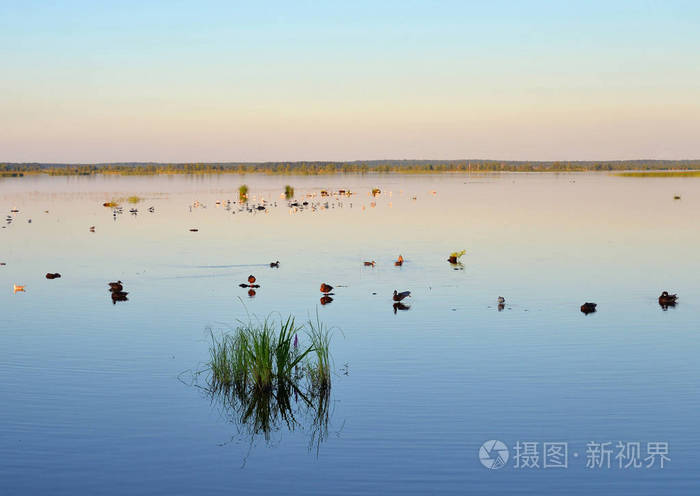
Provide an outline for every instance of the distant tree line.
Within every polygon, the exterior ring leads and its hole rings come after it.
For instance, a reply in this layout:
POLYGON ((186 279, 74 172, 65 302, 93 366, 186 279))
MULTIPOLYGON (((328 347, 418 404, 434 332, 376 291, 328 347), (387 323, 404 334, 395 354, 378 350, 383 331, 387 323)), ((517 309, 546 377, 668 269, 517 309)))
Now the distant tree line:
POLYGON ((98 174, 137 175, 178 174, 212 174, 219 173, 285 175, 316 175, 346 173, 393 173, 494 172, 557 172, 590 171, 649 171, 700 170, 700 160, 676 160, 586 161, 556 161, 546 162, 479 160, 460 160, 442 161, 420 160, 376 160, 370 161, 336 162, 273 162, 251 163, 113 163, 81 164, 15 163, 0 163, 0 176, 21 176, 31 174, 66 175, 94 175, 98 174))

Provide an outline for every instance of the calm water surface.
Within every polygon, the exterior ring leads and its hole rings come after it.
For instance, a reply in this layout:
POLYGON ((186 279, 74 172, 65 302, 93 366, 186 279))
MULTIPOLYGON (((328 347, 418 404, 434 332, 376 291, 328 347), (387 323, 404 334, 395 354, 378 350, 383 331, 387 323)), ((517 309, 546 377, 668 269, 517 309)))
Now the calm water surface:
POLYGON ((374 494, 696 494, 700 485, 699 362, 700 258, 700 179, 635 179, 593 174, 505 174, 497 175, 274 177, 257 176, 0 178, 0 263, 0 412, 0 494, 263 494, 267 493, 374 494), (208 328, 220 329, 250 315, 292 314, 303 320, 318 310, 321 320, 338 328, 332 346, 335 370, 328 424, 320 442, 311 420, 301 415, 293 431, 280 424, 269 436, 255 435, 193 383, 191 372, 201 369, 208 356, 208 328), (618 469, 614 449, 610 468, 586 468, 588 442, 640 442, 644 459, 648 442, 669 442, 670 459, 663 468, 618 469), (515 443, 540 442, 568 442, 568 468, 514 468, 515 443), (357 193, 323 209, 292 212, 279 194, 288 182, 300 196, 344 188, 357 193), (479 462, 479 446, 489 439, 504 441, 511 455, 505 468, 489 471, 479 462), (215 204, 236 199, 238 185, 247 182, 252 197, 278 203, 257 214, 215 204), (103 201, 132 195, 144 197, 135 216, 125 211, 115 219, 103 201), (121 279, 130 300, 112 305, 106 283, 121 279), (410 310, 393 313, 392 290, 411 290, 410 310), (656 299, 663 289, 680 293, 679 306, 663 312, 656 299), (449 252, 466 249, 463 270, 455 270, 445 261, 449 252), (336 285, 333 303, 320 306, 319 283, 336 285), (238 284, 253 273, 261 285, 253 299, 238 284), (599 312, 584 317, 578 307, 585 301, 598 302, 599 312), (392 265, 399 253, 407 260, 401 268, 392 265), (45 280, 45 272, 60 272, 61 279, 45 280), (503 311, 496 309, 500 294, 508 300, 503 311), (26 292, 12 293, 13 283, 26 285, 26 292), (377 260, 376 268, 363 267, 363 260, 377 260), (369 196, 372 187, 382 188, 379 198, 369 196), (269 269, 267 263, 279 259, 281 268, 269 269))

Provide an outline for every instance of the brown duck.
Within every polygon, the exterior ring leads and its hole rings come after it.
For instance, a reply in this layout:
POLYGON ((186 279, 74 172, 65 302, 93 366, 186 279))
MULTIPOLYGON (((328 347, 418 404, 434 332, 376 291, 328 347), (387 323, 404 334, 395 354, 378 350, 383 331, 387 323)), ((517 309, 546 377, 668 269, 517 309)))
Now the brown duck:
POLYGON ((115 292, 120 292, 123 290, 123 286, 121 281, 119 280, 116 282, 112 282, 108 283, 109 288, 110 286, 110 291, 115 292))
POLYGON ((676 304, 678 298, 677 294, 670 294, 666 291, 663 291, 661 295, 659 296, 658 300, 660 305, 665 306, 672 306, 676 304))
POLYGON ((249 275, 248 280, 249 284, 254 284, 256 282, 256 278, 252 275, 249 275))
POLYGON ((329 293, 333 290, 333 286, 330 285, 326 283, 322 283, 320 287, 320 292, 325 293, 329 293))
POLYGON ((403 255, 399 255, 398 259, 394 262, 395 266, 402 266, 404 260, 402 256, 403 255))
POLYGON ((580 311, 585 314, 588 315, 588 314, 596 312, 596 310, 597 304, 595 303, 587 302, 580 306, 580 311))

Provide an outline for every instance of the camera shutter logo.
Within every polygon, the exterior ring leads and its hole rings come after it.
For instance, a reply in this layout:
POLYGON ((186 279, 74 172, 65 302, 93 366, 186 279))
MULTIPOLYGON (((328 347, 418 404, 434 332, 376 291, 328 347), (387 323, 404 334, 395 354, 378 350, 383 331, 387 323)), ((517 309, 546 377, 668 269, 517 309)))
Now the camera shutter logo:
POLYGON ((482 465, 488 469, 499 469, 506 465, 509 458, 509 451, 506 445, 502 442, 498 440, 488 440, 482 444, 479 450, 479 458, 482 465))

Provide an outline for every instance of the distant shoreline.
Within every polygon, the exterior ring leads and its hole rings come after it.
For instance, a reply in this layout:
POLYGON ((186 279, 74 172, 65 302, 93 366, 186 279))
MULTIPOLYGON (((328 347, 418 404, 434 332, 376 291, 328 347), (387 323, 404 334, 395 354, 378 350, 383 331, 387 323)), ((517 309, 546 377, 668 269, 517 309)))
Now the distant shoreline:
POLYGON ((656 177, 700 175, 700 160, 641 160, 619 161, 561 161, 543 162, 521 161, 468 160, 434 161, 430 160, 377 160, 371 161, 336 162, 281 162, 247 163, 108 163, 91 164, 0 163, 0 177, 19 177, 42 174, 58 176, 123 175, 222 174, 305 175, 388 173, 418 174, 451 173, 526 172, 611 172, 624 176, 639 176, 656 177))

